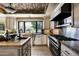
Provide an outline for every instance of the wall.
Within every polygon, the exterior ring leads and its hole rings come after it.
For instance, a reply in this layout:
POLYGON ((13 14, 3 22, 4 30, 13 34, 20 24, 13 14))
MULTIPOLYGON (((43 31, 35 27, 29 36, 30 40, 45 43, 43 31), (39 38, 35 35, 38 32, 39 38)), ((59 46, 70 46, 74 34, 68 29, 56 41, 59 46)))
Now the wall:
POLYGON ((50 17, 46 16, 44 18, 44 27, 45 29, 49 29, 50 23, 50 17))
POLYGON ((0 17, 0 23, 5 23, 5 17, 0 17))
POLYGON ((6 26, 6 29, 14 29, 16 25, 15 21, 16 23, 16 18, 14 17, 6 17, 6 24, 5 22, 6 26))
POLYGON ((50 3, 48 6, 46 13, 46 16, 51 16, 51 15, 56 7, 57 7, 58 3, 50 3))

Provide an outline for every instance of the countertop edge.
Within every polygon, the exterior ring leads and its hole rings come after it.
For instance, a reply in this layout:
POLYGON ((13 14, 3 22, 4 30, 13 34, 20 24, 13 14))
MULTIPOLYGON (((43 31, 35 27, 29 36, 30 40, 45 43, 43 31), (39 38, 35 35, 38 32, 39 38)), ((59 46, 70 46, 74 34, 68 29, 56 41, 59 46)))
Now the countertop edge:
POLYGON ((0 42, 0 47, 20 47, 23 46, 29 39, 31 39, 31 37, 28 37, 27 39, 23 39, 23 40, 22 39, 19 42, 15 42, 11 44, 11 42, 10 43, 9 42, 0 42), (2 44, 2 43, 4 43, 2 44), (8 44, 9 43, 9 44, 8 44), (10 44, 11 44, 11 45, 10 44))

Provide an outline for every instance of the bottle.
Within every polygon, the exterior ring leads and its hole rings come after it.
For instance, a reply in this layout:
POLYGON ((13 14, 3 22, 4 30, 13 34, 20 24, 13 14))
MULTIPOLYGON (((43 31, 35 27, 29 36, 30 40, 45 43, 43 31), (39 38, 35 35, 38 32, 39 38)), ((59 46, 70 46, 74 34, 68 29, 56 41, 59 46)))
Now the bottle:
POLYGON ((18 34, 20 35, 18 36, 20 41, 21 37, 21 30, 20 28, 18 34))
POLYGON ((6 37, 8 37, 8 30, 6 30, 6 37))
POLYGON ((7 40, 9 40, 8 30, 6 30, 6 34, 5 35, 7 40))

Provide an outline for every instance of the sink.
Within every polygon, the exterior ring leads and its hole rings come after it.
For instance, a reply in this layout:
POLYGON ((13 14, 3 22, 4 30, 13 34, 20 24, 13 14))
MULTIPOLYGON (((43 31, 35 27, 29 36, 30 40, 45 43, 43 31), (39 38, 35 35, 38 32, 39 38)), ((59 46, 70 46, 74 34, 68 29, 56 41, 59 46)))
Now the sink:
POLYGON ((20 37, 20 39, 27 39, 29 37, 20 37))
POLYGON ((8 39, 2 35, 0 35, 0 41, 8 41, 8 39))
POLYGON ((9 34, 9 36, 12 40, 13 39, 18 35, 16 34, 9 34))

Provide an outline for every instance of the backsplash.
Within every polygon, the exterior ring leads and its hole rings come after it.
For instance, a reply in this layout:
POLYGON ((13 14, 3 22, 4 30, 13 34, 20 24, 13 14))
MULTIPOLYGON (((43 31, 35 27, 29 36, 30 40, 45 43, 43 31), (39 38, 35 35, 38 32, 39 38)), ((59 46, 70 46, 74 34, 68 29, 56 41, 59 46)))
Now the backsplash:
POLYGON ((79 40, 79 28, 69 27, 65 28, 63 28, 63 35, 67 37, 74 38, 79 40))

